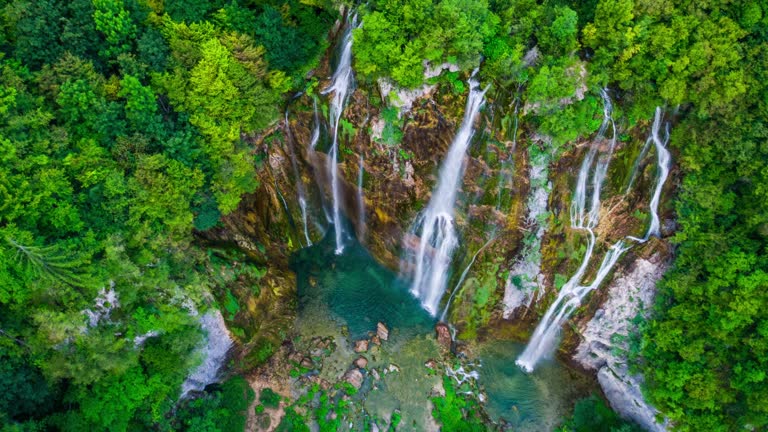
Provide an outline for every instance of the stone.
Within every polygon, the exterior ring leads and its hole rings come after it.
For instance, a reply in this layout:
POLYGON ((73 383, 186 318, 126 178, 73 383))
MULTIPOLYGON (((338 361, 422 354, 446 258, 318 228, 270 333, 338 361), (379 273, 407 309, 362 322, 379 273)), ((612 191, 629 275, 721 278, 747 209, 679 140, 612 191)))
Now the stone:
POLYGON ((377 327, 376 334, 382 341, 386 341, 388 340, 389 330, 382 322, 378 322, 377 327))
POLYGON ((294 363, 299 364, 301 363, 303 359, 303 355, 299 352, 293 352, 288 356, 288 360, 294 363))
POLYGON ((379 372, 375 369, 371 369, 370 372, 371 376, 376 380, 380 380, 380 376, 379 372))
POLYGON ((426 367, 433 370, 436 370, 438 365, 437 361, 433 359, 429 359, 424 365, 426 367))
POLYGON ((350 384, 358 390, 362 386, 363 378, 363 374, 358 368, 354 368, 349 370, 344 374, 342 379, 350 384))
POLYGON ((365 369, 368 363, 368 361, 365 357, 361 356, 354 361, 354 365, 359 368, 361 369, 365 369))
POLYGON ((369 341, 364 339, 362 340, 355 341, 354 350, 357 353, 366 352, 368 351, 369 341))
POLYGON ((385 370, 389 372, 389 373, 400 372, 400 367, 394 364, 390 364, 385 370))
POLYGON ((642 376, 630 373, 627 366, 628 336, 637 331, 631 319, 640 314, 647 317, 654 302, 657 281, 663 276, 667 266, 658 254, 648 259, 637 259, 630 270, 616 276, 607 288, 608 298, 596 312, 590 321, 580 329, 582 340, 573 358, 584 369, 597 372, 598 381, 610 405, 621 417, 632 420, 647 430, 653 432, 661 432, 667 430, 668 421, 656 422, 658 411, 644 400, 641 389, 643 380, 642 376))
POLYGON ((379 346, 380 346, 382 342, 378 335, 374 335, 373 337, 372 335, 371 341, 374 345, 379 346))
POLYGON ((440 346, 446 349, 450 349, 452 340, 450 329, 447 324, 441 322, 436 324, 435 329, 437 341, 440 346))
POLYGON ((305 357, 301 360, 300 365, 301 367, 305 368, 310 369, 314 368, 314 364, 310 358, 306 357, 305 357))

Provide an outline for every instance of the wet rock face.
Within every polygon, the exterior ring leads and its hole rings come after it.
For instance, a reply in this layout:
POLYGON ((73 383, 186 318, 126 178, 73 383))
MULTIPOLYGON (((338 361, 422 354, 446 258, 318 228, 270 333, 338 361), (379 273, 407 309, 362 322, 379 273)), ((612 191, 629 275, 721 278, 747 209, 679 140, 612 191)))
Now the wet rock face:
POLYGON ((441 323, 436 324, 435 328, 436 336, 439 345, 446 350, 450 350, 452 342, 452 339, 450 329, 447 324, 441 322, 441 323))
POLYGON ((630 374, 627 364, 628 338, 637 330, 631 320, 639 314, 647 316, 653 304, 656 284, 668 266, 658 253, 648 258, 638 258, 630 270, 620 277, 615 278, 608 288, 608 298, 582 330, 582 340, 577 349, 574 360, 587 370, 596 371, 599 382, 613 409, 623 417, 635 421, 647 430, 656 432, 666 430, 666 424, 658 424, 655 419, 658 411, 644 400, 641 390, 642 377, 630 374))

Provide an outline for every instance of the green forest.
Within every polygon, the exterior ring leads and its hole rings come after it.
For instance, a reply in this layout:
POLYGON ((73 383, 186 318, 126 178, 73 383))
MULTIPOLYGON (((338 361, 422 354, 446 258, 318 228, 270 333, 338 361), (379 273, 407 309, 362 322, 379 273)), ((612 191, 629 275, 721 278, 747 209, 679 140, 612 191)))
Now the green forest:
MULTIPOLYGON (((295 93, 317 91, 316 71, 332 50, 344 6, 354 8, 362 24, 354 30, 354 69, 360 86, 373 86, 383 77, 406 89, 434 83, 465 94, 465 78, 477 67, 479 80, 537 107, 523 115, 529 127, 552 137, 559 154, 600 126, 598 99, 591 97, 563 106, 581 75, 590 89, 609 88, 617 94, 617 111, 628 127, 652 118, 657 105, 676 113, 670 144, 681 174, 672 200, 677 224, 673 265, 661 281, 652 319, 644 322, 631 367, 645 377, 644 396, 680 431, 763 430, 768 427, 768 8, 766 1, 596 0, 374 0, 358 5, 322 0, 5 0, 0 3, 0 422, 3 431, 242 431, 245 411, 255 396, 240 376, 192 401, 178 403, 183 380, 202 359, 194 353, 205 337, 191 311, 220 307, 210 293, 221 287, 214 262, 196 234, 214 229, 260 186, 257 173, 263 166, 250 138, 275 127, 295 93), (458 64, 459 70, 426 79, 424 62, 458 64), (93 301, 116 291, 119 303, 97 311, 93 301)), ((589 409, 607 410, 600 401, 577 405, 576 417, 590 418, 589 409)), ((295 412, 290 411, 279 430, 303 430, 295 412)), ((562 430, 595 430, 571 418, 562 430)), ((625 430, 609 411, 610 425, 598 430, 625 430)))

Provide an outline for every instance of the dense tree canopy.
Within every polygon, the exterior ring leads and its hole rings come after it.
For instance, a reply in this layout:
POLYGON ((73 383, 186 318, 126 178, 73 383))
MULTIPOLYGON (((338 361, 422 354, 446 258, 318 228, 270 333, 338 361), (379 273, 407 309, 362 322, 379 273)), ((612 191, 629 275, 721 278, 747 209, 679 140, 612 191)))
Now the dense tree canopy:
MULTIPOLYGON (((10 0, 0 5, 0 389, 0 420, 12 430, 235 430, 242 427, 243 401, 251 396, 243 382, 235 380, 197 400, 180 406, 176 419, 170 416, 202 335, 186 304, 206 308, 206 294, 215 282, 205 270, 209 257, 193 245, 191 231, 210 229, 256 187, 255 162, 242 134, 265 129, 276 122, 287 93, 300 89, 330 43, 326 39, 338 15, 333 3, 317 0, 253 1, 195 0, 10 0)), ((464 75, 479 66, 479 77, 501 92, 511 93, 530 129, 552 137, 552 154, 600 126, 599 87, 612 88, 629 125, 650 118, 656 105, 675 113, 671 143, 683 174, 675 202, 678 228, 674 266, 662 281, 653 319, 646 324, 637 365, 647 378, 646 395, 680 431, 760 430, 768 427, 768 242, 768 4, 753 1, 561 0, 374 0, 359 8, 361 25, 354 30, 354 65, 359 78, 369 84, 386 77, 404 88, 459 78, 456 72, 426 79, 424 65, 456 64, 464 75)), ((582 430, 593 411, 603 417, 606 428, 627 428, 594 399, 581 403, 565 429, 582 430)), ((442 424, 478 424, 463 412, 437 402, 442 424)), ((388 110, 390 129, 398 113, 388 110)))
MULTIPOLYGON (((215 227, 219 216, 235 210, 242 195, 256 188, 253 160, 240 135, 264 128, 276 121, 284 93, 293 87, 320 56, 335 12, 301 3, 265 3, 251 7, 232 2, 78 0, 14 0, 0 6, 0 384, 0 422, 27 430, 165 430, 193 428, 194 416, 212 415, 192 410, 179 421, 167 416, 180 394, 182 380, 198 360, 193 353, 202 336, 187 304, 206 307, 204 299, 213 282, 205 271, 207 256, 192 245, 192 230, 215 227), (303 41, 303 51, 286 59, 273 42, 266 41, 253 22, 269 22, 277 31, 303 41), (275 21, 274 10, 287 11, 275 21)), ((205 430, 216 431, 234 415, 224 413, 205 430)))

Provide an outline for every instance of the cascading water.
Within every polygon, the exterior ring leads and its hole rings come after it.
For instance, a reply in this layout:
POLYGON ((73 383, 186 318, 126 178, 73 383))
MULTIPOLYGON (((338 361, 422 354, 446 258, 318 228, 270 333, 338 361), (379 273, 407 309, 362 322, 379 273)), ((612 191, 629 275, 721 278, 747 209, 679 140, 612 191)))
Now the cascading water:
MULTIPOLYGON (((296 156, 293 147, 293 136, 291 132, 290 124, 288 116, 288 112, 286 109, 285 116, 285 126, 288 143, 287 145, 291 159, 292 168, 295 176, 297 189, 298 201, 302 217, 303 230, 307 246, 311 246, 312 244, 308 231, 308 219, 306 195, 303 182, 301 178, 296 160, 296 156)), ((315 127, 318 128, 317 133, 319 138, 319 124, 315 127)))
POLYGON ((349 92, 354 84, 354 77, 352 69, 352 30, 356 27, 357 15, 353 15, 350 20, 341 43, 342 49, 337 68, 332 77, 332 84, 324 90, 323 94, 333 93, 330 109, 330 117, 333 130, 333 139, 328 160, 328 168, 331 178, 332 202, 332 217, 335 233, 336 247, 335 252, 338 256, 344 251, 343 228, 340 207, 340 192, 338 164, 338 130, 340 121, 349 92))
POLYGON ((219 377, 219 372, 226 359, 227 353, 233 344, 220 311, 214 309, 200 316, 199 322, 206 334, 206 344, 200 350, 203 357, 203 363, 198 366, 187 378, 182 385, 182 398, 187 395, 190 391, 201 391, 208 385, 217 382, 219 377))
POLYGON ((548 153, 541 152, 533 153, 534 147, 529 148, 530 168, 529 180, 530 190, 527 202, 528 212, 526 218, 526 224, 531 234, 529 240, 525 242, 520 257, 511 268, 506 281, 503 303, 504 307, 502 316, 506 319, 518 308, 525 304, 529 304, 533 299, 534 292, 543 284, 543 276, 541 272, 541 242, 547 228, 548 204, 551 187, 548 177, 548 167, 551 157, 548 153))
POLYGON ((445 290, 453 252, 458 243, 454 223, 454 207, 459 183, 463 175, 463 167, 464 157, 474 132, 473 127, 474 120, 484 102, 484 96, 487 89, 480 90, 478 82, 472 77, 469 81, 470 90, 461 127, 454 138, 440 172, 437 187, 431 197, 428 205, 415 222, 410 233, 420 238, 415 256, 409 257, 415 265, 414 278, 411 287, 411 293, 421 300, 422 305, 432 316, 436 315, 439 302, 445 290))
POLYGON ((364 158, 362 152, 361 153, 359 159, 358 185, 357 186, 358 214, 358 218, 359 232, 358 237, 360 241, 362 241, 365 233, 365 205, 363 193, 364 162, 364 158))
POLYGON ((663 142, 659 135, 659 131, 663 114, 661 108, 657 107, 655 113, 654 121, 652 127, 651 137, 653 141, 657 155, 657 161, 659 172, 658 180, 653 193, 650 205, 651 217, 651 223, 648 231, 645 237, 645 241, 652 236, 660 236, 660 222, 658 214, 658 207, 663 186, 669 174, 671 158, 670 152, 666 148, 669 138, 669 124, 665 129, 665 136, 663 142))
POLYGON ((587 232, 587 248, 581 264, 576 272, 561 289, 558 296, 537 327, 528 345, 516 362, 524 369, 530 372, 542 357, 550 355, 554 348, 560 328, 585 295, 600 284, 618 258, 624 250, 622 241, 612 247, 603 260, 603 265, 608 265, 603 274, 599 271, 592 284, 585 287, 579 285, 591 259, 595 244, 595 235, 593 231, 599 221, 600 199, 600 192, 615 145, 615 127, 611 118, 612 106, 607 94, 604 90, 600 92, 604 102, 604 118, 599 130, 581 165, 574 195, 570 210, 571 228, 587 232), (605 133, 610 125, 612 134, 607 150, 598 154, 599 149, 605 138, 605 133), (589 172, 592 171, 592 188, 589 208, 587 205, 589 172))
POLYGON ((314 151, 319 141, 320 135, 320 123, 318 109, 316 99, 313 102, 313 111, 314 109, 313 117, 314 123, 313 130, 310 141, 310 150, 314 151))
POLYGON ((461 286, 466 278, 472 266, 481 252, 496 239, 492 237, 474 254, 471 260, 462 273, 457 283, 452 291, 450 296, 446 304, 440 317, 440 321, 445 321, 451 303, 454 297, 458 290, 461 286))
MULTIPOLYGON (((587 267, 595 245, 595 236, 593 230, 599 221, 600 200, 599 202, 600 187, 607 173, 608 163, 615 144, 615 127, 610 116, 611 106, 607 94, 603 90, 601 94, 605 103, 604 120, 597 137, 585 158, 580 170, 575 194, 571 207, 571 224, 573 229, 585 230, 588 234, 587 250, 579 269, 561 289, 559 295, 537 327, 530 341, 516 363, 526 371, 531 372, 542 358, 551 355, 555 348, 559 330, 588 293, 596 289, 610 272, 622 254, 631 247, 623 239, 615 243, 606 253, 591 284, 587 285, 579 285, 587 267), (601 141, 609 123, 612 129, 609 151, 600 156, 594 170, 591 208, 586 212, 586 188, 588 172, 597 152, 596 142, 601 141)), ((659 135, 662 114, 661 109, 657 107, 651 133, 651 137, 656 147, 660 172, 651 201, 652 220, 645 239, 627 238, 636 242, 644 242, 652 235, 659 235, 659 220, 657 212, 662 187, 668 176, 671 157, 665 146, 669 136, 668 129, 663 142, 659 135)))

